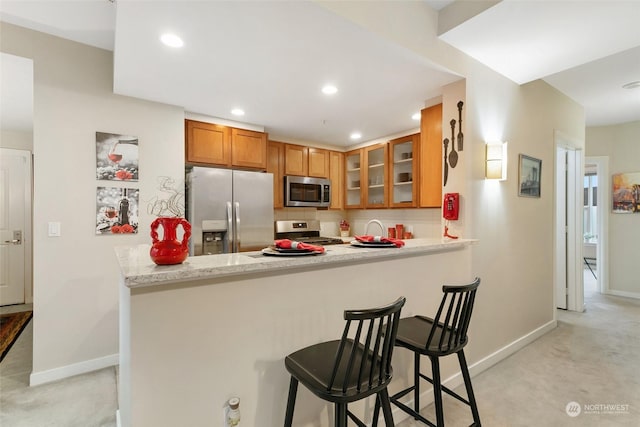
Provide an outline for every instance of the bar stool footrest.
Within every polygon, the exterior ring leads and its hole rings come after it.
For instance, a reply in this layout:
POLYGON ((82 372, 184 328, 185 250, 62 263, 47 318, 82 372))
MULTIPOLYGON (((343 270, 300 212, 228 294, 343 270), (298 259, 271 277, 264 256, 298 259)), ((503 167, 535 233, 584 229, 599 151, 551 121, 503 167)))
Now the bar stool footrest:
MULTIPOLYGON (((443 385, 441 385, 441 389, 445 392, 451 396, 468 405, 471 406, 471 403, 466 399, 450 389, 443 385)), ((421 373, 420 372, 420 377, 424 379, 433 385, 433 380, 425 375, 421 373)))
MULTIPOLYGON (((431 427, 437 427, 437 425, 433 423, 403 403, 397 400, 394 396, 390 397, 390 401, 396 405, 397 407, 413 417, 431 427)), ((407 391, 406 389, 402 391, 407 391)))

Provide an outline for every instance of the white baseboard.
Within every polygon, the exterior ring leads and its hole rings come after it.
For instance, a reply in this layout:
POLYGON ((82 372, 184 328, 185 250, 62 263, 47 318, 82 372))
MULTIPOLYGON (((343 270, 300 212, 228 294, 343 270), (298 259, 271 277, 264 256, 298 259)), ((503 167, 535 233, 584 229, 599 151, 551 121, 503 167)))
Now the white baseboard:
MULTIPOLYGON (((557 320, 552 320, 482 359, 468 366, 471 377, 475 376, 508 357, 553 329, 557 328, 557 320)), ((459 372, 442 381, 443 386, 453 389, 463 384, 463 379, 461 373, 459 372)), ((420 393, 420 400, 422 409, 434 402, 433 387, 429 387, 420 393)), ((392 405, 394 421, 399 422, 410 417, 410 415, 398 408, 392 405)), ((413 407, 413 399, 406 402, 409 407, 413 407)), ((381 417, 378 424, 384 421, 381 417)))
POLYGON ((640 299, 640 293, 633 292, 621 291, 609 289, 607 289, 604 293, 608 295, 618 296, 632 298, 636 299, 640 299))
POLYGON ((85 373, 94 371, 108 367, 118 365, 119 361, 119 355, 116 354, 111 355, 78 363, 40 372, 32 372, 30 376, 30 386, 35 386, 85 373))
POLYGON ((119 408, 116 412, 116 427, 121 427, 120 413, 119 408))

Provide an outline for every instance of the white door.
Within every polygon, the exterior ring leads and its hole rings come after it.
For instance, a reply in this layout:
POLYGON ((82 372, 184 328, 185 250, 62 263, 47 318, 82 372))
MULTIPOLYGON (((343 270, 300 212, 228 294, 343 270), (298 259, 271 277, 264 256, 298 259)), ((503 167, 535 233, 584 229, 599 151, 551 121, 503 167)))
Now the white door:
POLYGON ((555 212, 556 216, 555 221, 555 251, 556 255, 555 272, 556 308, 567 309, 567 297, 568 293, 567 272, 567 168, 567 150, 561 147, 557 147, 556 152, 556 160, 555 175, 556 183, 555 212))
POLYGON ((584 311, 584 306, 582 264, 583 260, 582 253, 582 208, 583 204, 582 189, 583 162, 582 151, 558 146, 556 150, 556 171, 555 176, 556 182, 555 215, 555 262, 554 275, 556 298, 556 307, 576 311, 584 311))
POLYGON ((26 277, 25 262, 27 256, 24 241, 25 231, 29 225, 30 211, 30 187, 31 157, 28 151, 1 148, 0 154, 0 305, 19 304, 25 302, 25 281, 26 277))

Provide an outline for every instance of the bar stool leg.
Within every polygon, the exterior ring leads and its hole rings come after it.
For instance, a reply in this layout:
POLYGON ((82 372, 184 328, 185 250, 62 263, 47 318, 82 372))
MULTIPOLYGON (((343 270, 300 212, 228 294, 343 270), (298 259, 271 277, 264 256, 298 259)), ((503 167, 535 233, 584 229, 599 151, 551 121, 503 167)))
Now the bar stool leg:
POLYGON ((393 419, 388 391, 386 388, 379 392, 379 398, 381 402, 382 409, 385 422, 385 427, 394 427, 395 425, 393 419))
POLYGON ((436 412, 436 423, 438 427, 443 427, 444 425, 443 403, 442 396, 442 390, 439 365, 439 360, 437 356, 430 357, 432 365, 434 397, 434 401, 436 412))
POLYGON ((335 427, 347 427, 347 404, 345 403, 335 403, 335 427))
POLYGON ((475 427, 480 427, 481 423, 477 406, 473 390, 470 376, 465 356, 463 350, 460 350, 457 354, 459 360, 460 366, 464 381, 466 390, 472 413, 475 427))
MULTIPOLYGON (((420 360, 421 354, 414 352, 414 409, 416 413, 420 413, 420 378, 421 380, 420 373, 420 360)), ((414 419, 419 420, 415 416, 414 419)))
POLYGON ((289 391, 287 405, 284 427, 292 427, 292 422, 295 404, 298 384, 298 380, 292 376, 291 378, 289 391))
POLYGON ((373 414, 372 421, 372 427, 377 427, 380 409, 382 405, 380 392, 376 395, 376 401, 373 414))

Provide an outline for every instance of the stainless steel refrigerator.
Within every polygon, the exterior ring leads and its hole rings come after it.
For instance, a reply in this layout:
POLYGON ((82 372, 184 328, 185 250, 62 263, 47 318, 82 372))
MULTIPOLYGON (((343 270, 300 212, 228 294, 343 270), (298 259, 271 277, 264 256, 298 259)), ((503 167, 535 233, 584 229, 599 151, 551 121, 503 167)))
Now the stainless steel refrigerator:
POLYGON ((194 167, 186 171, 186 199, 187 218, 192 226, 192 235, 190 241, 190 256, 259 250, 273 243, 274 235, 273 190, 273 174, 202 167, 194 167))

